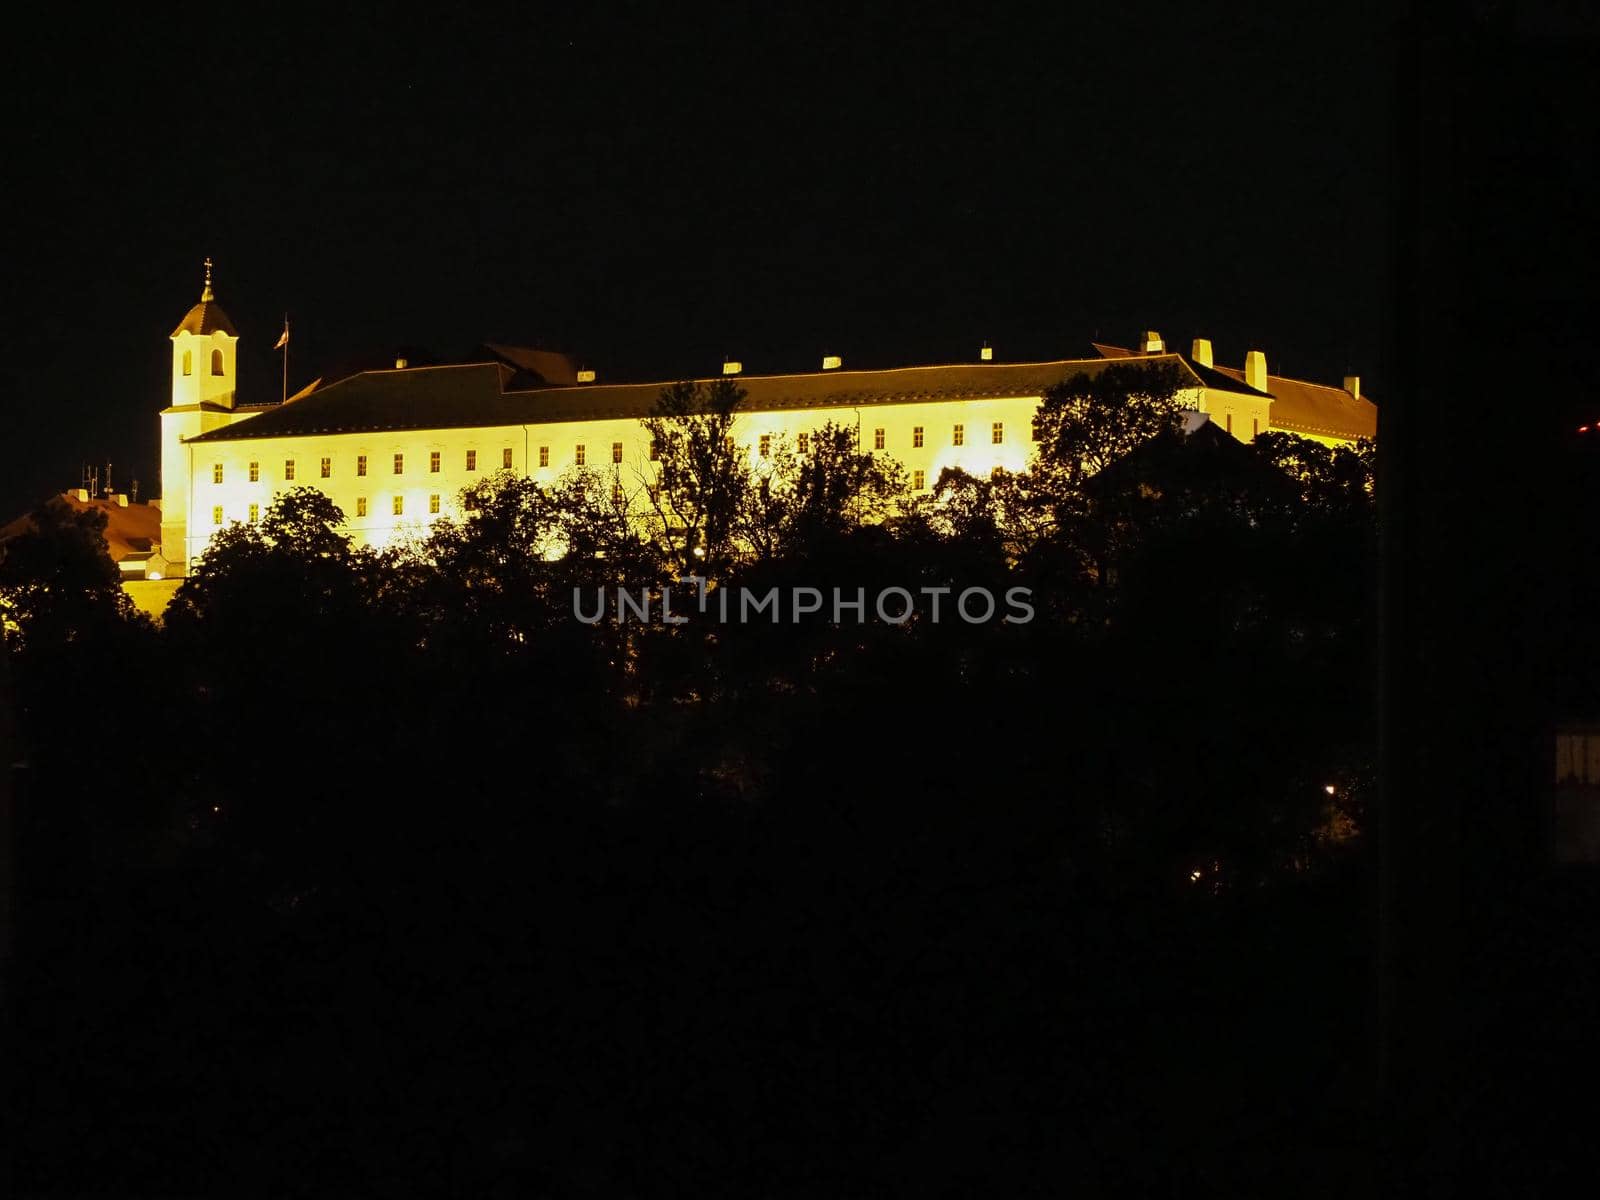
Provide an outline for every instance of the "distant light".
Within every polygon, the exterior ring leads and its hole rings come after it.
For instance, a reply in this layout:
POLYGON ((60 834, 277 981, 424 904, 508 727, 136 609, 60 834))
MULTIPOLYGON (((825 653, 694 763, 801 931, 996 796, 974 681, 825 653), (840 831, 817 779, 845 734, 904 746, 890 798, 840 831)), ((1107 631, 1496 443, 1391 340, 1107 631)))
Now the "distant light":
POLYGON ((832 370, 839 369, 842 365, 842 357, 830 355, 823 358, 822 365, 823 370, 832 370))
POLYGON ((980 354, 981 361, 992 361, 993 357, 993 349, 986 343, 981 347, 980 354))
POLYGON ((1336 794, 1336 786, 1330 783, 1325 785, 1323 790, 1330 796, 1336 794))
POLYGON ((1191 882, 1196 882, 1200 880, 1203 872, 1197 869, 1191 872, 1190 878, 1191 882))
POLYGON ((593 383, 596 379, 596 372, 591 369, 582 369, 577 372, 577 382, 582 383, 593 383))
POLYGON ((695 557, 700 558, 705 558, 705 547, 697 546, 694 547, 692 552, 695 557))
POLYGON ((737 361, 727 360, 723 362, 722 373, 725 375, 739 375, 742 371, 742 363, 737 361))
POLYGON ((147 573, 147 579, 154 581, 160 581, 163 577, 159 571, 152 571, 147 573))
POLYGON ((213 805, 211 810, 215 813, 220 812, 220 805, 213 805))

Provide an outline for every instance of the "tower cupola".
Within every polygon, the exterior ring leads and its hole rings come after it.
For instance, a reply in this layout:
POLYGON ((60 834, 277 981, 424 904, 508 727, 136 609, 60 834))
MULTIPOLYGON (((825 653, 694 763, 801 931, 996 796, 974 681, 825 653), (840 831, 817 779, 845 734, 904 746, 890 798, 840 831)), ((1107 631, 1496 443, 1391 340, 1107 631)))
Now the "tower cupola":
POLYGON ((208 257, 205 261, 205 281, 200 301, 192 307, 171 335, 173 349, 172 372, 172 406, 206 405, 231 409, 234 405, 238 337, 232 322, 216 300, 212 283, 213 263, 208 257))

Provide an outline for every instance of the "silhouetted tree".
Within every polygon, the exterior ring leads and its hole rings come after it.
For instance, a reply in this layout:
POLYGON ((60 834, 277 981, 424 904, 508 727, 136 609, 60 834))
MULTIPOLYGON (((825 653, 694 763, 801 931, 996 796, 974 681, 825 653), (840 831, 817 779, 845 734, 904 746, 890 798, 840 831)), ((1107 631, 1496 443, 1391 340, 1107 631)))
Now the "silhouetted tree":
POLYGON ((86 637, 98 625, 135 619, 135 610, 121 586, 119 569, 110 557, 104 536, 107 514, 96 509, 78 510, 56 497, 34 510, 26 529, 0 545, 0 635, 16 637, 23 646, 59 645, 86 637))
POLYGON ((734 557, 733 537, 751 470, 747 453, 737 445, 733 433, 737 410, 747 394, 728 378, 705 384, 685 382, 663 388, 652 413, 642 423, 652 442, 653 480, 648 480, 647 496, 654 519, 654 531, 679 571, 718 570, 734 557))

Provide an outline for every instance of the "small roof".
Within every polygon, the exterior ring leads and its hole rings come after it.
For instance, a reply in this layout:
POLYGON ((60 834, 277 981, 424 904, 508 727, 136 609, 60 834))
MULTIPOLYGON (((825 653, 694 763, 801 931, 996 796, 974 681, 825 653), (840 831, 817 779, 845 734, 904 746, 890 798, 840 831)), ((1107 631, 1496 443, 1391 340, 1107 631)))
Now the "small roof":
MULTIPOLYGON (((160 539, 161 509, 149 503, 130 503, 124 506, 110 499, 80 500, 75 492, 62 492, 57 497, 75 511, 98 510, 107 514, 107 524, 103 533, 111 559, 117 562, 140 555, 148 556, 160 539)), ((32 518, 30 513, 0 527, 0 543, 32 528, 32 518)))
MULTIPOLYGON (((1267 382, 1274 401, 1270 417, 1270 427, 1290 432, 1340 438, 1375 438, 1377 430, 1377 408, 1366 396, 1353 396, 1341 387, 1322 385, 1269 374, 1267 382)), ((1217 371, 1230 378, 1243 381, 1243 371, 1228 367, 1217 367, 1217 371)))
POLYGON ((205 261, 205 280, 201 300, 187 314, 170 336, 175 337, 184 332, 204 336, 219 331, 233 337, 238 336, 230 319, 216 302, 212 286, 212 261, 208 257, 205 261))
MULTIPOLYGON (((201 337, 219 331, 233 337, 238 337, 235 327, 228 316, 214 299, 204 299, 193 306, 170 336, 174 338, 185 331, 201 337)), ((210 295, 209 288, 206 295, 210 295)))

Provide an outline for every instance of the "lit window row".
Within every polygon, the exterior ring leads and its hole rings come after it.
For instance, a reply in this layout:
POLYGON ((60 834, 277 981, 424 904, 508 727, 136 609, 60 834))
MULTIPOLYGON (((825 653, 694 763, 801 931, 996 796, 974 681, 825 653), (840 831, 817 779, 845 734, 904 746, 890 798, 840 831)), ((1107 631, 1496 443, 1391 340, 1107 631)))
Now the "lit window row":
MULTIPOLYGON (((285 459, 282 466, 282 480, 294 481, 298 475, 296 459, 285 459)), ((431 451, 429 455, 428 472, 435 474, 443 471, 443 457, 441 451, 431 451)), ((355 473, 357 477, 366 477, 369 473, 369 457, 365 453, 355 457, 355 473)), ((248 481, 254 483, 261 482, 262 468, 260 461, 250 461, 246 468, 248 481)), ((333 477, 333 458, 325 456, 319 459, 319 478, 328 479, 333 477)), ((465 471, 472 472, 478 471, 478 450, 465 450, 465 471)), ((394 453, 392 460, 393 475, 405 474, 405 453, 394 453)), ((225 479, 225 468, 223 463, 213 463, 212 468, 212 483, 221 485, 225 479)), ((512 469, 514 461, 514 449, 507 447, 502 451, 502 468, 512 469)), ((541 465, 547 465, 548 448, 541 448, 541 465)))

